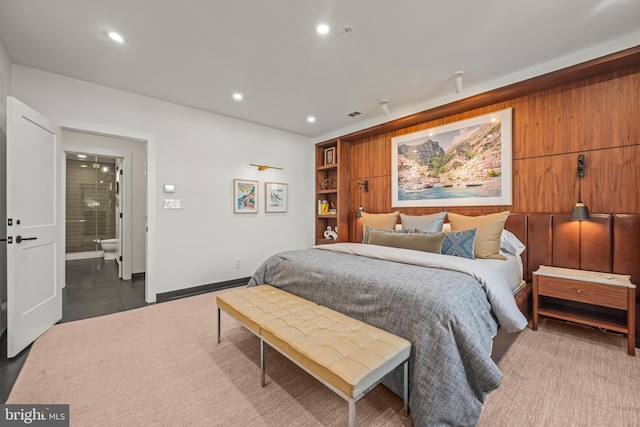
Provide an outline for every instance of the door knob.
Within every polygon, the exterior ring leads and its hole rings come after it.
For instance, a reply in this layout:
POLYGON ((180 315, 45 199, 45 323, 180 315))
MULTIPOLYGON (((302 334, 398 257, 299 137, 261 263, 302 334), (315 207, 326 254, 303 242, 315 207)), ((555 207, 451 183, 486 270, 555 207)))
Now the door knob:
POLYGON ((23 237, 19 235, 17 236, 16 237, 16 243, 21 243, 22 241, 31 240, 37 240, 37 237, 33 237, 23 238, 23 237))

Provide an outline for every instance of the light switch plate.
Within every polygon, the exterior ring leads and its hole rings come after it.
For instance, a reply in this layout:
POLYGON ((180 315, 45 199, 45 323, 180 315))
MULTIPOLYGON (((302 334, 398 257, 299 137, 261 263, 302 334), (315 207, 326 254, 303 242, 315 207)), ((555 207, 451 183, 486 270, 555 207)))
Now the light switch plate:
POLYGON ((164 184, 163 187, 163 192, 166 193, 174 193, 175 191, 175 186, 172 184, 164 184))

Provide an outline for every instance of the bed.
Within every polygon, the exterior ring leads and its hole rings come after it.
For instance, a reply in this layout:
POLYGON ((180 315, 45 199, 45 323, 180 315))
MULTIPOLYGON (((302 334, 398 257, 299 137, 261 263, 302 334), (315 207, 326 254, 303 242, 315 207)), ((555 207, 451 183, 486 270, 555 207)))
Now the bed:
MULTIPOLYGON (((532 243, 541 250, 532 251, 531 247, 518 257, 513 254, 501 265, 502 260, 466 260, 446 255, 419 252, 413 250, 354 243, 342 243, 276 254, 263 263, 249 281, 249 286, 267 283, 410 340, 413 346, 410 362, 410 396, 409 405, 414 425, 476 425, 485 396, 500 385, 501 373, 491 356, 494 338, 498 332, 511 332, 523 329, 528 324, 515 301, 526 301, 526 294, 521 285, 540 264, 562 264, 567 257, 557 250, 566 246, 574 250, 570 243, 574 239, 588 243, 587 251, 593 251, 593 244, 602 249, 602 232, 594 233, 586 225, 584 234, 577 223, 567 226, 568 216, 561 214, 510 214, 506 225, 520 241, 532 243), (496 266, 509 264, 506 270, 496 266), (482 265, 478 270, 469 264, 482 265)), ((617 225, 619 235, 637 229, 640 221, 637 215, 631 220, 623 215, 615 220, 613 215, 602 218, 595 214, 595 223, 605 223, 611 253, 609 267, 599 265, 592 270, 628 273, 625 256, 630 251, 617 249, 613 237, 617 225)), ((402 372, 393 372, 383 383, 396 393, 401 394, 402 372)), ((586 268, 582 265, 558 265, 576 268, 586 268)))

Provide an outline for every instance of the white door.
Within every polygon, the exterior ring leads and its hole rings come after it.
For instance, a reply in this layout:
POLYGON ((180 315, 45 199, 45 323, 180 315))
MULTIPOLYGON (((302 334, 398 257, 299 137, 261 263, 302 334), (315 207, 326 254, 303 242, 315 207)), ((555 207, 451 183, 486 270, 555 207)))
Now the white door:
POLYGON ((7 97, 7 104, 7 274, 7 356, 13 358, 62 317, 61 284, 56 283, 58 263, 59 221, 56 201, 58 197, 57 184, 59 130, 50 124, 48 120, 15 98, 7 97))

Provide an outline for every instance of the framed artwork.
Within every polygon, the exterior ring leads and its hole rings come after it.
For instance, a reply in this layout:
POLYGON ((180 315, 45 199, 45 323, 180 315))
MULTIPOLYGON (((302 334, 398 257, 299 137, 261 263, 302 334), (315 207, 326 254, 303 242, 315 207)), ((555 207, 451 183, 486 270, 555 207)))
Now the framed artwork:
POLYGON ((287 212, 288 198, 288 185, 285 183, 265 182, 265 212, 269 213, 280 212, 287 212))
POLYGON ((335 147, 333 147, 325 149, 324 154, 324 164, 325 166, 330 165, 332 165, 336 163, 335 147))
POLYGON ((504 110, 392 138, 391 169, 392 207, 431 207, 497 205, 512 205, 512 108, 504 110))
POLYGON ((257 213, 258 211, 257 195, 258 191, 258 181, 235 179, 233 181, 234 190, 233 188, 234 206, 234 213, 257 213))

